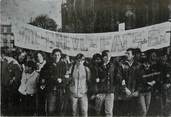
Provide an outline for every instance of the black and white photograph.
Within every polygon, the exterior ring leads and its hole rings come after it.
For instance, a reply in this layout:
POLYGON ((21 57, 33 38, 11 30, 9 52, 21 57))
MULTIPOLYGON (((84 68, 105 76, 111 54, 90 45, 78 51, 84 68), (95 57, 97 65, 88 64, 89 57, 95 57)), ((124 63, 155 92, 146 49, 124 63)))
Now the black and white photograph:
POLYGON ((128 117, 171 117, 171 0, 0 0, 0 80, 1 83, 0 88, 0 116, 4 117, 13 116, 29 116, 34 117, 39 116, 44 117, 48 116, 65 117, 128 117))

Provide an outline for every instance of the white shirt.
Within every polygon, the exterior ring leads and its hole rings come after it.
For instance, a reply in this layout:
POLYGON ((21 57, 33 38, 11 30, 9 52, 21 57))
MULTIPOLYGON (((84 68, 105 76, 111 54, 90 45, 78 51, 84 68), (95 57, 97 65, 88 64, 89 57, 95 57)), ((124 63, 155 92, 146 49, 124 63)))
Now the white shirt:
POLYGON ((39 74, 35 71, 34 72, 30 74, 28 73, 23 72, 21 82, 21 84, 18 90, 21 94, 26 95, 28 94, 31 95, 35 94, 37 91, 37 79, 39 74))
POLYGON ((46 63, 45 59, 43 62, 44 63, 37 63, 38 67, 38 70, 36 71, 40 72, 43 67, 46 63))

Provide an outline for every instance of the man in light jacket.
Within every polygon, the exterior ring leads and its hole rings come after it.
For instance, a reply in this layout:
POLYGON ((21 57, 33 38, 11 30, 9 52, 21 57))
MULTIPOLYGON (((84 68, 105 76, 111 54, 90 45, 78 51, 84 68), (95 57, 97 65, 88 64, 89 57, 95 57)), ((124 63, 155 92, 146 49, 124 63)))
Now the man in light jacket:
POLYGON ((73 116, 77 116, 77 112, 81 112, 81 116, 87 117, 88 115, 88 101, 87 94, 88 88, 88 84, 90 77, 90 71, 88 67, 84 66, 84 64, 85 58, 83 54, 78 54, 76 57, 76 62, 70 67, 69 72, 71 77, 70 78, 70 87, 69 85, 70 92, 71 96, 70 94, 72 106, 72 114, 73 116), (80 111, 77 110, 78 104, 79 102, 80 104, 80 111))

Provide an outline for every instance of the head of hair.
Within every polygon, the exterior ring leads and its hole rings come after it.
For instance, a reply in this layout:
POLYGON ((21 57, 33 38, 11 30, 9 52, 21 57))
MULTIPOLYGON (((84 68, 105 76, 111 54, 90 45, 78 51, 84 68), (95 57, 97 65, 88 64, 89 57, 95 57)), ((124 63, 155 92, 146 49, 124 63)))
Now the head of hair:
POLYGON ((144 63, 149 62, 147 55, 145 52, 142 52, 141 54, 141 58, 140 62, 144 63))
POLYGON ((82 59, 84 56, 82 53, 80 53, 76 55, 75 59, 78 60, 82 59))
POLYGON ((1 47, 1 55, 4 54, 2 55, 8 56, 9 54, 9 50, 8 49, 10 48, 6 47, 1 47))
POLYGON ((44 60, 46 59, 46 54, 45 53, 41 51, 38 51, 36 52, 34 57, 37 62, 38 58, 38 54, 41 54, 44 60))
POLYGON ((102 57, 106 56, 107 54, 108 52, 109 54, 109 50, 103 50, 102 53, 102 57))
POLYGON ((27 66, 32 68, 32 70, 35 70, 36 68, 36 63, 34 61, 30 60, 29 59, 26 63, 25 61, 25 66, 27 66))
POLYGON ((141 49, 139 48, 135 48, 134 52, 135 50, 135 54, 140 54, 141 53, 141 49))
POLYGON ((131 51, 134 56, 136 55, 136 52, 134 48, 129 48, 125 51, 129 52, 127 51, 131 51))
POLYGON ((108 56, 108 54, 107 53, 103 53, 102 56, 102 58, 106 56, 108 56))
POLYGON ((53 55, 57 52, 59 52, 62 56, 62 52, 61 49, 55 48, 57 49, 53 49, 52 54, 53 55))
POLYGON ((97 53, 93 55, 92 60, 94 61, 98 58, 102 59, 102 56, 98 53, 97 53))

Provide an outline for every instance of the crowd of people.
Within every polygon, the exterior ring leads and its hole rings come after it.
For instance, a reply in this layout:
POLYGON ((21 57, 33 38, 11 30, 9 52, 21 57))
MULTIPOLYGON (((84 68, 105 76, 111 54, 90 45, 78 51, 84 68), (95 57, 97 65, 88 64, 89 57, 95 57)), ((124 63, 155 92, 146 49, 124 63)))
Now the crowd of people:
POLYGON ((15 51, 11 52, 6 48, 1 48, 1 109, 2 115, 13 115, 20 116, 18 115, 43 116, 85 116, 83 117, 92 116, 102 116, 111 117, 116 115, 119 116, 139 116, 156 115, 171 116, 171 52, 168 52, 163 49, 161 50, 152 49, 144 52, 137 48, 128 48, 124 56, 112 57, 109 50, 105 50, 100 53, 96 53, 90 58, 86 58, 83 53, 78 53, 74 58, 65 54, 59 49, 54 49, 51 54, 40 51, 36 51, 17 48, 15 51))

